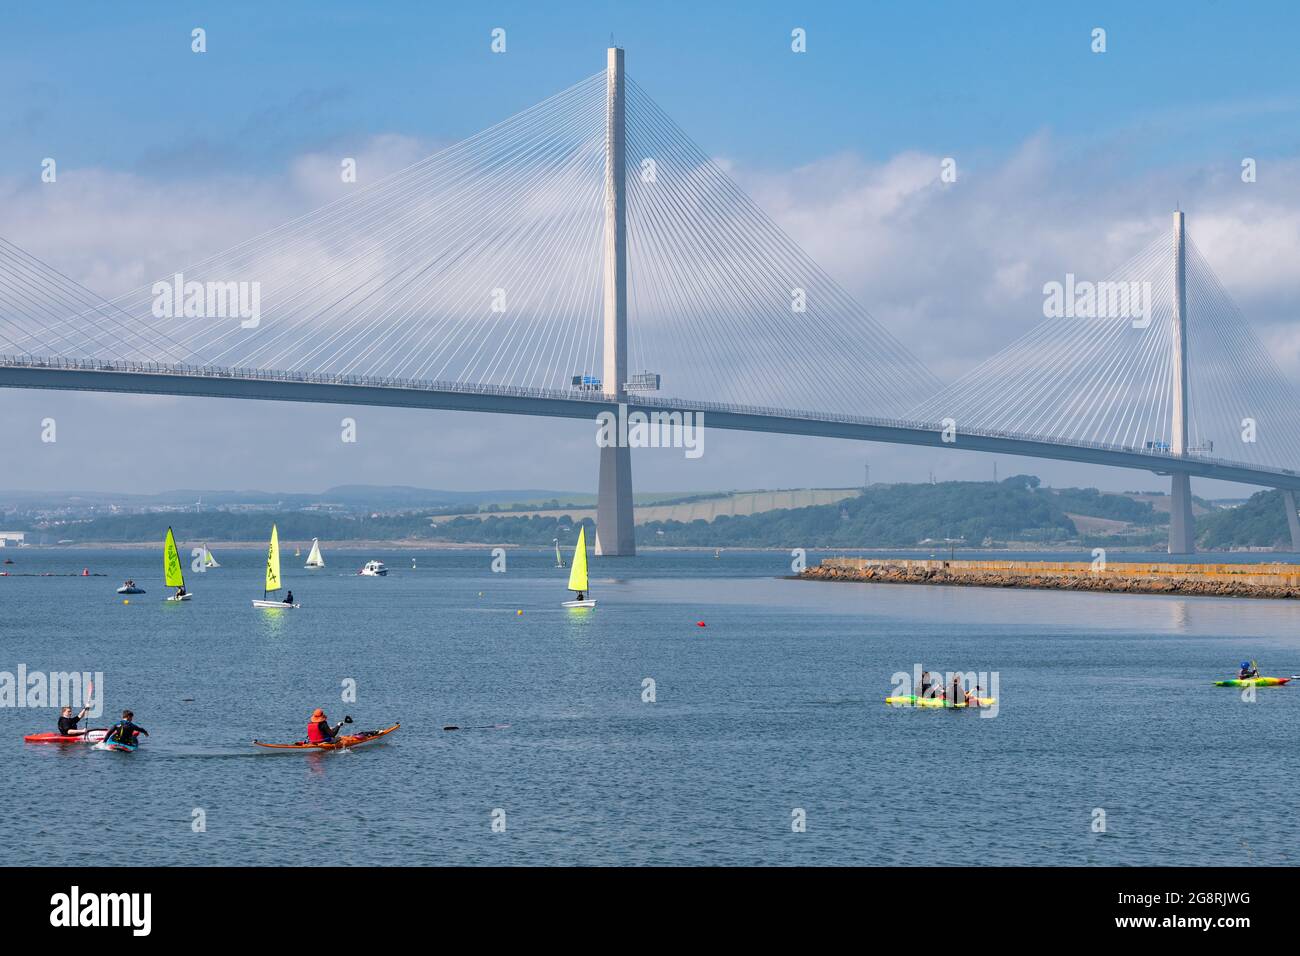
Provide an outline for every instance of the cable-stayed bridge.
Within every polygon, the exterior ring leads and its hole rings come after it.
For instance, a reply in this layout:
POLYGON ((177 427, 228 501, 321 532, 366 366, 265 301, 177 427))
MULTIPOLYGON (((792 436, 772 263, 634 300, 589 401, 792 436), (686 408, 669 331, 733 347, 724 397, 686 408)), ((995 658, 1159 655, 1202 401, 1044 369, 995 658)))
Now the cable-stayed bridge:
MULTIPOLYGON (((708 427, 857 439, 1011 454, 1147 470, 1171 476, 1170 552, 1193 551, 1190 477, 1208 477, 1284 489, 1294 546, 1300 551, 1300 527, 1292 494, 1300 485, 1300 426, 1295 422, 1296 393, 1240 316, 1175 214, 1174 229, 1095 286, 1093 301, 1065 294, 1068 317, 1050 318, 948 387, 806 255, 624 72, 622 50, 610 49, 607 69, 488 129, 346 197, 109 302, 10 242, 0 239, 0 386, 452 409, 591 419, 601 412, 702 413, 708 427), (1126 299, 1119 311, 1097 299, 1116 292, 1126 299)), ((624 445, 601 448, 596 547, 603 554, 634 554, 630 449, 624 445)))

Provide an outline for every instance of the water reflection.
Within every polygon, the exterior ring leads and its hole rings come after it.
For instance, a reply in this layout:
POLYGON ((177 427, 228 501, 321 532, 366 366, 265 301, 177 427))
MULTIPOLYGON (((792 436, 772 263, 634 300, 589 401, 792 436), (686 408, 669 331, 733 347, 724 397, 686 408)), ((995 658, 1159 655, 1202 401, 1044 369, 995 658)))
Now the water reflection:
POLYGON ((259 626, 264 637, 277 638, 281 636, 286 627, 286 621, 287 609, 269 608, 259 608, 254 610, 259 618, 259 626))
POLYGON ((1192 632, 1191 609, 1190 603, 1183 599, 1175 599, 1168 602, 1168 609, 1171 622, 1170 630, 1176 633, 1183 634, 1192 632))
POLYGON ((563 625, 566 636, 572 639, 577 639, 585 643, 589 642, 593 636, 592 631, 595 625, 596 610, 591 608, 565 608, 563 618, 563 625))
POLYGON ((796 609, 806 614, 848 614, 876 620, 921 621, 951 625, 974 624, 1063 632, 1109 630, 1216 636, 1229 633, 1241 637, 1288 638, 1300 631, 1300 601, 945 586, 809 581, 773 577, 691 580, 687 578, 648 578, 634 582, 621 595, 639 602, 687 605, 748 605, 796 609))

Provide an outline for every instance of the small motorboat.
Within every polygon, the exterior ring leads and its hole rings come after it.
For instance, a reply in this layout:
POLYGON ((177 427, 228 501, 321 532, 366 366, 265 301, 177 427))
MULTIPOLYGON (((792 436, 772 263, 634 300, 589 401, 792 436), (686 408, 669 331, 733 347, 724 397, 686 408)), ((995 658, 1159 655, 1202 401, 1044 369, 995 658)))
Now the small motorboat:
POLYGON ((372 560, 367 562, 363 568, 358 573, 364 576, 387 576, 388 570, 384 564, 377 560, 372 560))
POLYGON ((142 594, 146 593, 145 589, 138 586, 132 581, 127 581, 120 587, 116 589, 116 593, 129 595, 142 594))

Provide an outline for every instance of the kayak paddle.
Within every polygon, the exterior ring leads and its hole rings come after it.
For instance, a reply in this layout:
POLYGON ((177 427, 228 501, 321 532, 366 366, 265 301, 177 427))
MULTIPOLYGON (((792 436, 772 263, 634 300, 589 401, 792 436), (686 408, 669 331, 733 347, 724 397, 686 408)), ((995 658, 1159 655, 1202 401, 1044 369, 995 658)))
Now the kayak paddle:
POLYGON ((462 727, 455 725, 444 726, 443 731, 471 730, 476 729, 505 729, 510 727, 510 724, 497 724, 493 725, 470 726, 462 727))

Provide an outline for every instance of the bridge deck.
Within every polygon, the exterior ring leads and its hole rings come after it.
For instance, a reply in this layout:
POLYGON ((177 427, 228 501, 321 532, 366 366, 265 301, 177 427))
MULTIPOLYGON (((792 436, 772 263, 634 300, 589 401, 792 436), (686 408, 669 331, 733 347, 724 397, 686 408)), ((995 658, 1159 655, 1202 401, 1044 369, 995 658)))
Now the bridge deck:
MULTIPOLYGON (((597 393, 504 386, 308 374, 247 369, 154 365, 142 363, 45 360, 0 356, 0 387, 32 388, 455 410, 584 419, 618 408, 612 397, 597 393)), ((1063 442, 1040 436, 958 429, 955 442, 944 442, 941 424, 671 399, 637 400, 627 403, 628 412, 703 412, 706 427, 892 443, 1070 461, 1214 479, 1300 491, 1300 475, 1285 469, 1270 469, 1221 459, 1083 442, 1063 442)))

